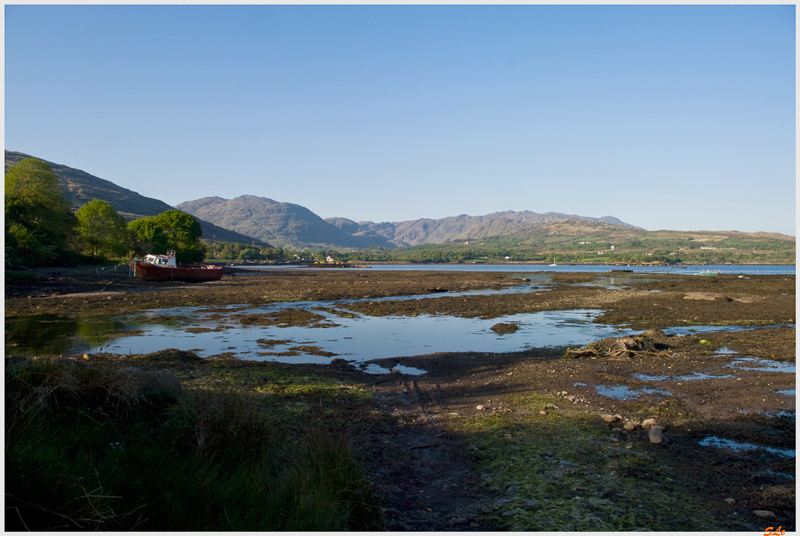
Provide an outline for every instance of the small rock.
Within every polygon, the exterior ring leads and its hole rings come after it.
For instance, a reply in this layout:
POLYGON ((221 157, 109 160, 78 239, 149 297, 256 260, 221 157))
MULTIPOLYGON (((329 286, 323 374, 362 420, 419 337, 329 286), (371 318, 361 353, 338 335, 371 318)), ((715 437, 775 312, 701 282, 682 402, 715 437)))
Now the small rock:
POLYGON ((561 394, 563 396, 565 396, 569 393, 566 391, 562 391, 561 394))
POLYGON ((518 491, 518 487, 513 485, 507 489, 507 493, 510 495, 515 495, 518 491))
POLYGON ((651 443, 659 444, 663 442, 663 428, 659 426, 652 426, 649 431, 649 439, 651 443))
POLYGON ((612 429, 613 434, 614 433, 622 433, 623 431, 623 429, 615 427, 615 428, 612 429))
POLYGON ((606 414, 602 414, 601 417, 605 422, 609 422, 610 423, 615 422, 618 420, 618 416, 614 415, 606 414))
POLYGON ((481 411, 485 409, 485 406, 483 405, 478 405, 477 407, 476 405, 476 410, 477 410, 481 411))
POLYGON ((762 518, 775 518, 776 516, 772 511, 764 510, 754 510, 753 513, 756 516, 762 518))
POLYGON ((547 412, 543 410, 538 413, 541 415, 547 415, 547 412))
POLYGON ((539 506, 539 501, 534 500, 530 500, 525 502, 525 508, 534 508, 539 506))
POLYGON ((624 430, 628 431, 632 431, 635 430, 637 425, 634 422, 626 421, 623 426, 624 430))
POLYGON ((618 443, 620 442, 619 438, 613 437, 611 437, 610 440, 611 442, 618 443))
POLYGON ((646 429, 652 426, 655 426, 657 423, 656 419, 650 418, 649 419, 645 419, 641 424, 642 428, 646 429))
POLYGON ((729 498, 731 497, 724 499, 724 503, 725 501, 728 505, 732 505, 736 502, 734 498, 729 498))

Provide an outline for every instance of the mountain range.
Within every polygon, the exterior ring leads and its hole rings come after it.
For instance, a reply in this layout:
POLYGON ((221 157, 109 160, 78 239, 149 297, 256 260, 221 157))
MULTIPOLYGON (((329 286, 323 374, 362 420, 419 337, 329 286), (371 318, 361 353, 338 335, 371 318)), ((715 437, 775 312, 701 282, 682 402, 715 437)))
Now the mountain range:
MULTIPOLYGON (((397 222, 358 222, 342 217, 324 219, 303 206, 250 195, 229 199, 210 197, 185 202, 173 207, 157 199, 149 198, 83 171, 59 163, 48 162, 63 186, 68 200, 76 209, 92 199, 102 199, 112 204, 118 212, 128 220, 154 215, 175 208, 193 215, 199 220, 203 229, 203 238, 211 240, 293 248, 361 248, 374 247, 393 248, 427 244, 437 244, 512 235, 564 220, 575 220, 605 224, 630 229, 642 230, 611 216, 598 218, 549 212, 542 214, 529 211, 507 211, 478 216, 462 215, 437 219, 428 218, 397 222)), ((6 168, 29 156, 24 153, 5 151, 6 168)))
POLYGON ((358 222, 341 217, 323 219, 304 207, 290 203, 284 203, 261 197, 247 195, 228 200, 218 197, 209 197, 179 204, 176 208, 225 228, 285 247, 338 247, 351 248, 382 247, 386 248, 405 247, 423 244, 434 244, 514 234, 554 222, 569 219, 603 223, 634 229, 638 228, 612 217, 597 218, 548 212, 544 214, 527 211, 508 211, 479 216, 463 215, 438 219, 422 219, 398 222, 358 222))

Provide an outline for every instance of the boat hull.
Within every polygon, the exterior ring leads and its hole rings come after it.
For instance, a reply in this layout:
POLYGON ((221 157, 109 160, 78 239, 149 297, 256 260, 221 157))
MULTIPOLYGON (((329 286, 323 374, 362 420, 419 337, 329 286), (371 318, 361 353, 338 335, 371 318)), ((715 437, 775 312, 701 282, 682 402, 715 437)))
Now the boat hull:
POLYGON ((222 279, 223 271, 222 267, 202 266, 183 266, 175 267, 155 265, 141 261, 135 261, 135 274, 144 281, 168 282, 168 281, 191 282, 197 282, 216 281, 222 279))

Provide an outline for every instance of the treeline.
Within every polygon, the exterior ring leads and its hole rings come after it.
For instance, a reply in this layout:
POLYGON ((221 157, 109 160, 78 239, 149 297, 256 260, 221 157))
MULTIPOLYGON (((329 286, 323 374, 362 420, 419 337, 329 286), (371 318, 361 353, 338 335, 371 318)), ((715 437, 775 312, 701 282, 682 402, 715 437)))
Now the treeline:
POLYGON ((279 263, 303 260, 320 260, 320 256, 324 259, 324 252, 293 251, 279 247, 268 247, 262 248, 241 243, 216 242, 214 243, 206 244, 207 260, 253 262, 274 262, 279 263))
POLYGON ((170 210, 156 216, 141 218, 127 223, 108 201, 94 199, 73 212, 60 186, 58 178, 47 163, 38 159, 24 159, 6 171, 5 182, 5 267, 9 268, 96 263, 125 260, 148 253, 161 254, 174 249, 179 263, 191 263, 203 260, 206 252, 205 246, 200 240, 202 230, 198 221, 190 215, 177 210, 170 210))

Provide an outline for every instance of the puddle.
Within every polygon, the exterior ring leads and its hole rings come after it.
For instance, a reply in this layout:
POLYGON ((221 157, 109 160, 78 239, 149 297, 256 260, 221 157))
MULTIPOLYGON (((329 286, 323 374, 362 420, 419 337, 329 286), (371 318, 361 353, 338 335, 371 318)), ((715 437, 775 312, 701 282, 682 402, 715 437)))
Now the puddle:
POLYGON ((736 354, 739 353, 735 351, 730 349, 725 346, 723 346, 714 352, 715 355, 725 355, 736 354))
POLYGON ((713 375, 700 372, 696 372, 691 374, 678 376, 675 377, 662 375, 656 375, 636 374, 632 375, 633 378, 644 381, 692 381, 697 380, 720 379, 735 378, 735 375, 713 375))
POLYGON ((390 369, 385 368, 373 363, 368 364, 362 364, 360 367, 363 371, 372 374, 389 374, 393 370, 397 370, 400 374, 417 375, 424 374, 426 371, 412 367, 401 365, 396 365, 390 369))
POLYGON ((644 388, 637 390, 633 390, 626 386, 613 386, 597 385, 595 388, 598 394, 617 400, 628 400, 642 395, 643 394, 672 395, 667 390, 644 388))
POLYGON ((776 391, 776 394, 779 394, 789 396, 796 396, 796 389, 788 389, 790 390, 786 390, 776 391))
POLYGON ((752 371, 776 372, 791 373, 796 373, 796 363, 776 361, 751 357, 741 357, 739 358, 734 358, 729 365, 724 365, 724 367, 752 371))
POLYGON ((700 441, 700 446, 712 447, 731 450, 738 452, 756 450, 772 453, 785 457, 790 457, 794 459, 796 451, 792 449, 782 449, 778 448, 761 446, 747 443, 742 443, 727 439, 710 436, 700 441))

